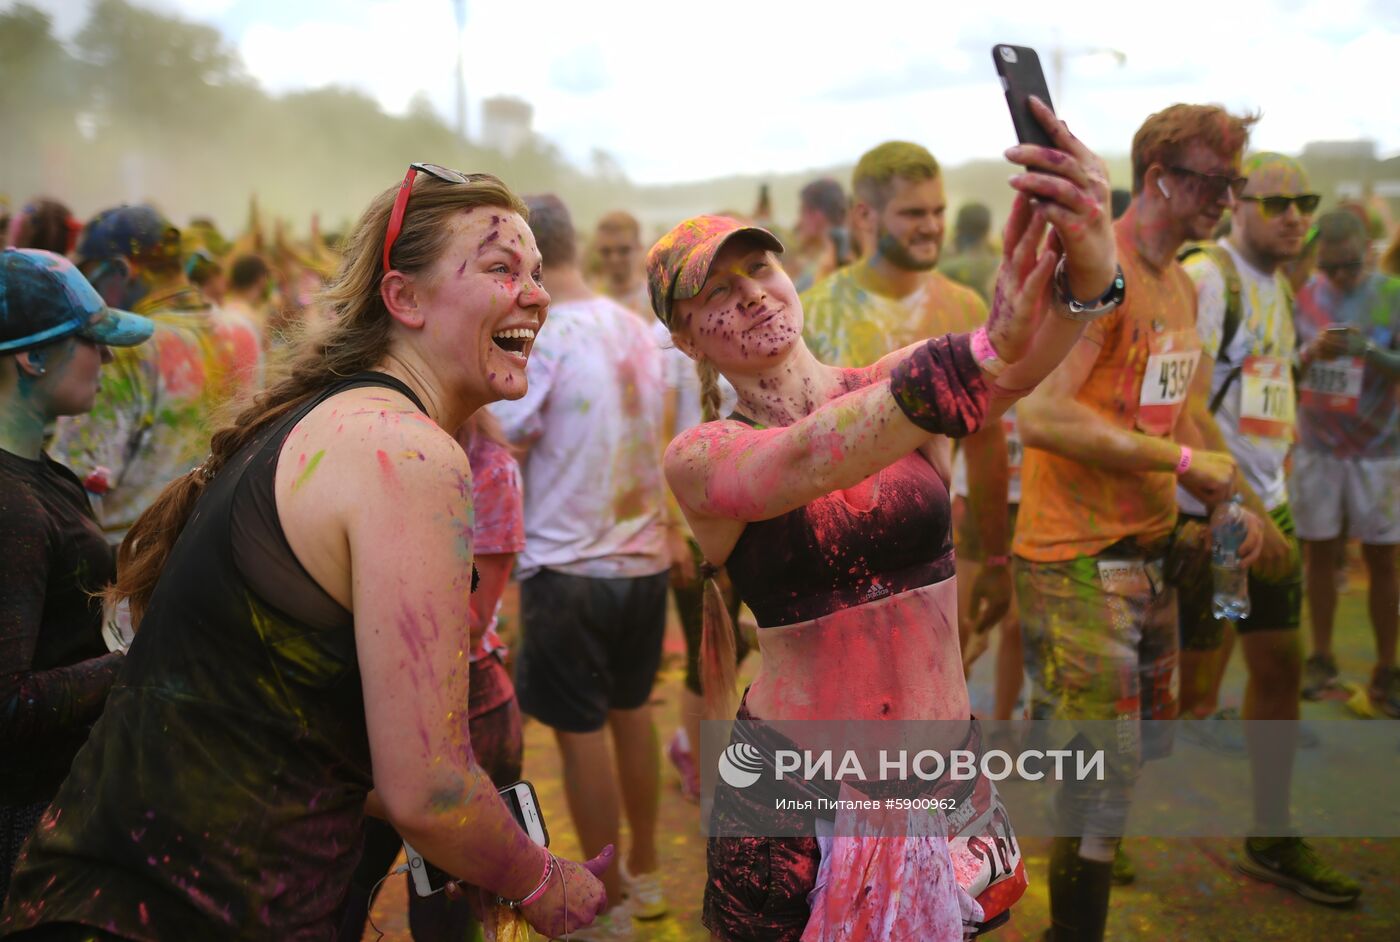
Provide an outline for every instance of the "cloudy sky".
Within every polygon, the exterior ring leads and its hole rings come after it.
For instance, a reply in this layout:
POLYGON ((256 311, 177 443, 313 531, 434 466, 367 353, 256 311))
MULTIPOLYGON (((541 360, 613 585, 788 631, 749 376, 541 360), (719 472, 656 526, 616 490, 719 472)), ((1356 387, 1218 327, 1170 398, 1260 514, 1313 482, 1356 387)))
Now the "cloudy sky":
MULTIPOLYGON (((1262 148, 1296 150, 1309 140, 1373 138, 1384 156, 1400 152, 1393 63, 1400 60, 1400 3, 1391 0, 1232 0, 1228 2, 1135 4, 1094 0, 858 1, 846 4, 752 0, 711 0, 683 5, 659 0, 467 0, 465 36, 469 122, 479 124, 479 100, 501 94, 523 97, 535 107, 535 127, 583 167, 596 147, 612 153, 633 180, 655 182, 696 179, 736 172, 786 171, 847 162, 877 141, 897 136, 926 143, 944 163, 997 155, 1014 136, 988 52, 996 41, 1036 46, 1049 74, 1053 48, 1065 52, 1057 109, 1090 145, 1106 153, 1126 153, 1135 128, 1148 113, 1174 101, 1214 101, 1264 112, 1253 141, 1262 148)), ((272 92, 336 83, 361 88, 394 113, 423 91, 444 116, 453 114, 456 27, 451 0, 134 0, 216 26, 237 46, 250 73, 272 92)), ((53 12, 62 32, 81 23, 87 0, 28 0, 53 12)))

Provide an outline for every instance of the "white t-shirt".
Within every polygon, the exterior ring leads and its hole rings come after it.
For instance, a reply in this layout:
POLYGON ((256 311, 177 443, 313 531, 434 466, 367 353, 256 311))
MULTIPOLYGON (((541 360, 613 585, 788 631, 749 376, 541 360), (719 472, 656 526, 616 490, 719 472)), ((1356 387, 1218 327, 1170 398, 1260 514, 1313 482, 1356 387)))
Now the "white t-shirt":
MULTIPOLYGON (((1241 284, 1241 320, 1228 349, 1221 351, 1226 303, 1225 274, 1203 253, 1194 254, 1183 264, 1196 286, 1198 303, 1197 329, 1205 351, 1215 359, 1210 393, 1212 401, 1229 375, 1250 356, 1276 357, 1292 363, 1296 350, 1296 336, 1285 276, 1281 270, 1268 275, 1254 267, 1225 239, 1220 243, 1233 259, 1241 284)), ((1287 500, 1284 462, 1291 444, 1287 438, 1242 434, 1239 428, 1244 377, 1238 374, 1230 385, 1214 418, 1244 478, 1270 510, 1287 500)), ((1205 506, 1183 489, 1178 489, 1179 508, 1187 514, 1205 515, 1205 506)))
POLYGON ((547 321, 537 337, 527 366, 528 392, 521 400, 497 402, 491 408, 513 442, 529 448, 524 464, 526 547, 517 560, 517 578, 526 579, 544 567, 574 575, 604 579, 653 575, 670 568, 663 523, 663 480, 660 465, 663 398, 661 354, 646 325, 634 314, 609 299, 599 298, 551 305, 547 321))

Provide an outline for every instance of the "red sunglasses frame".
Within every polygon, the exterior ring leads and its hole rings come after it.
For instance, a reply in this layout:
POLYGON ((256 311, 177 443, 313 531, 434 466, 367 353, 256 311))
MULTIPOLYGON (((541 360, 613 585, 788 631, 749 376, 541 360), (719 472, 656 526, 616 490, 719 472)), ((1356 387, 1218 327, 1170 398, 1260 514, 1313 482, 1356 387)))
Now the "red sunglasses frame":
POLYGON ((462 184, 484 178, 485 174, 466 174, 431 163, 411 163, 402 182, 393 207, 386 232, 383 253, 383 271, 386 275, 392 269, 390 258, 391 251, 401 232, 408 201, 416 175, 419 171, 427 173, 444 182, 462 184))

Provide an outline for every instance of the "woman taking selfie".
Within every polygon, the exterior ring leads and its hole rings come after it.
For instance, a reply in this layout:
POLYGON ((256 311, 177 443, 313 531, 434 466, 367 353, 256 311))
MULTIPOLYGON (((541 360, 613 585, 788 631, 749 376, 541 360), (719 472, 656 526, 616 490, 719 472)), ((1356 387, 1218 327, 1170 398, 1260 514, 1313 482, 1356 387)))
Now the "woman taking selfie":
MULTIPOLYGON (((1077 298, 1092 312, 1111 309, 1123 295, 1107 206, 1110 193, 1102 163, 1045 107, 1035 112, 1058 147, 1014 146, 1006 156, 1030 169, 1011 180, 1018 193, 1006 230, 1003 264, 988 325, 973 334, 943 336, 897 351, 868 368, 847 370, 821 365, 802 340, 803 312, 795 290, 774 256, 782 247, 770 233, 720 217, 700 217, 679 225, 649 252, 651 303, 679 346, 697 361, 710 404, 718 374, 739 391, 736 414, 694 428, 673 442, 666 457, 666 474, 712 570, 721 564, 760 624, 761 667, 738 710, 739 720, 939 720, 963 723, 969 744, 975 735, 959 649, 945 439, 971 434, 1037 385, 1071 349, 1087 320, 1068 303, 1077 298)), ((835 856, 814 837, 711 837, 704 917, 715 938, 728 941, 826 938, 839 929, 853 938, 959 939, 1000 920, 1025 883, 1019 860, 999 875, 967 873, 949 833, 879 847, 879 840, 835 856), (904 877, 893 886, 867 876, 889 862, 904 877)), ((733 692, 733 652, 715 648, 730 636, 708 615, 705 691, 733 692)), ((724 834, 741 799, 720 789, 710 833, 724 834)), ((987 839, 1014 840, 1007 829, 987 839)))

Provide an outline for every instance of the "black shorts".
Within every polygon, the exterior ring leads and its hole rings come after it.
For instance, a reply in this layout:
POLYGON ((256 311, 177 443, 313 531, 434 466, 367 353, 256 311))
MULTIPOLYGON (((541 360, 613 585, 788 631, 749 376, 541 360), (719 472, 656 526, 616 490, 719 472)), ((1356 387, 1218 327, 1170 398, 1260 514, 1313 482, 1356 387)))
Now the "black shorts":
POLYGON ((634 578, 590 578, 544 569, 520 583, 522 642, 516 674, 516 687, 521 711, 560 731, 583 733, 603 729, 610 709, 636 709, 649 700, 660 661, 665 624, 669 572, 634 578))
MULTIPOLYGON (((1269 516, 1289 540, 1292 547, 1292 565, 1283 580, 1276 582, 1266 581, 1251 571, 1247 578, 1251 613, 1236 624, 1236 633, 1243 634, 1262 630, 1297 629, 1301 622, 1303 575, 1300 550, 1289 505, 1285 502, 1269 512, 1269 516)), ((1177 587, 1182 650, 1209 651, 1220 647, 1224 634, 1224 622, 1213 617, 1211 613, 1213 586, 1208 576, 1177 587)), ((1183 514, 1184 519, 1208 522, 1204 518, 1183 514)))

